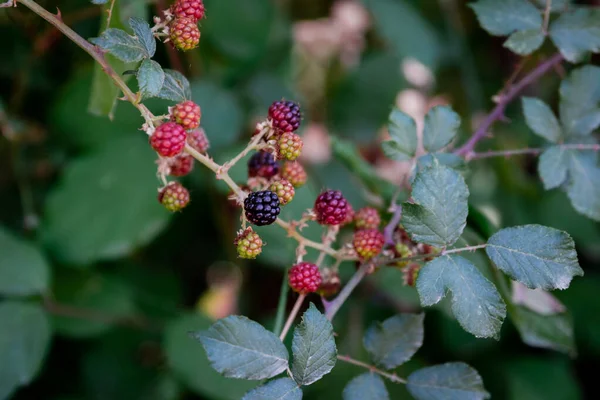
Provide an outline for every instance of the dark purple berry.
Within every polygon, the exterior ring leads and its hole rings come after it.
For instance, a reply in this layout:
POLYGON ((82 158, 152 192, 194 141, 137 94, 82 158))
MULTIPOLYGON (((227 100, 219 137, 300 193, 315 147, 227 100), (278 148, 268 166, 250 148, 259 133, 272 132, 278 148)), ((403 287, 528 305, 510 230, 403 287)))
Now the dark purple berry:
POLYGON ((272 154, 265 151, 261 151, 256 153, 252 156, 248 162, 248 177, 262 177, 267 179, 272 177, 278 173, 280 168, 278 163, 272 154))
POLYGON ((248 221, 255 225, 259 226, 270 225, 276 220, 280 212, 280 201, 277 195, 273 192, 269 190, 251 192, 244 201, 244 205, 245 215, 248 221))
POLYGON ((268 115, 272 122, 273 128, 280 133, 287 132, 294 132, 299 128, 302 117, 299 105, 295 102, 282 100, 274 102, 269 108, 268 115))

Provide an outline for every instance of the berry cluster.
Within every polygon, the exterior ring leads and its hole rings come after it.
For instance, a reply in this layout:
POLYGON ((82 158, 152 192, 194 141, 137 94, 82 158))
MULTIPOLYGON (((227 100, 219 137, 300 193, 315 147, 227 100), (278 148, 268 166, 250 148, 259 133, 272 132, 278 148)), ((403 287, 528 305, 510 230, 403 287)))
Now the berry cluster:
POLYGON ((198 46, 200 38, 200 31, 198 27, 198 21, 205 17, 205 8, 202 0, 176 0, 174 4, 170 7, 169 13, 172 18, 168 26, 169 35, 171 42, 175 48, 184 51, 192 50, 198 46))

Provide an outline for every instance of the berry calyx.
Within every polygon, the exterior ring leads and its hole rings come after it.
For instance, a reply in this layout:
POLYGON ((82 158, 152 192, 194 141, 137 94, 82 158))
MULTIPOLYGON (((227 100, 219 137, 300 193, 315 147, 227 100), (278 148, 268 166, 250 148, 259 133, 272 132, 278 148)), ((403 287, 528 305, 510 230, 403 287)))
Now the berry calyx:
POLYGON ((307 295, 305 294, 316 292, 322 282, 322 278, 318 267, 314 264, 306 262, 302 262, 293 266, 288 273, 288 282, 290 287, 297 293, 307 295))
POLYGON ((169 24, 170 38, 173 46, 179 50, 186 51, 194 49, 198 46, 200 38, 200 31, 196 22, 192 19, 184 17, 180 17, 175 19, 169 24))
POLYGON ((177 0, 171 7, 171 11, 173 15, 177 18, 188 17, 196 22, 201 19, 205 17, 205 7, 202 0, 177 0))
POLYGON ((378 211, 372 207, 364 207, 357 211, 354 218, 357 229, 374 229, 378 228, 381 222, 381 218, 378 211))
POLYGON ((302 117, 299 105, 295 102, 283 100, 274 102, 269 108, 268 115, 274 129, 279 133, 288 132, 293 132, 299 128, 302 117))
POLYGON ((277 195, 279 199, 282 206, 287 204, 287 203, 291 202, 295 194, 295 190, 292 184, 289 181, 281 179, 283 180, 278 180, 271 183, 269 189, 277 195))
POLYGON ((376 229, 363 229, 355 232, 353 238, 353 247, 361 260, 368 260, 381 253, 385 242, 384 235, 376 229))
POLYGON ((208 139, 203 128, 198 128, 189 132, 187 138, 187 143, 193 148, 200 153, 206 153, 210 146, 208 139))
POLYGON ((281 169, 281 177, 286 180, 290 182, 295 188, 299 188, 305 184, 307 180, 307 174, 305 170, 301 164, 297 162, 285 162, 281 169))
POLYGON ((317 222, 323 225, 339 225, 346 219, 347 213, 347 202, 340 191, 334 190, 327 190, 319 195, 315 201, 314 210, 317 218, 317 222))
POLYGON ((279 159, 286 159, 292 161, 297 159, 300 155, 303 147, 303 143, 300 137, 296 134, 292 132, 284 132, 279 138, 277 142, 277 150, 279 159))
POLYGON ((179 211, 187 206, 190 200, 190 195, 187 189, 178 182, 170 182, 168 185, 161 189, 159 193, 158 199, 161 204, 168 210, 174 212, 179 211))
POLYGON ((244 205, 245 215, 248 221, 255 225, 260 226, 269 225, 275 222, 280 212, 280 201, 277 195, 273 192, 269 190, 251 192, 244 201, 244 205))
POLYGON ((271 153, 264 151, 259 151, 250 158, 248 162, 248 177, 256 177, 271 178, 279 172, 279 165, 271 153))
POLYGON ((170 175, 179 177, 184 176, 188 174, 193 170, 194 164, 194 159, 191 155, 185 154, 180 154, 172 159, 170 163, 169 162, 170 175))
POLYGON ((188 130, 197 128, 199 126, 201 117, 201 109, 197 104, 190 100, 178 104, 174 106, 171 110, 171 120, 179 124, 184 127, 184 129, 188 130))
POLYGON ((166 122, 156 128, 150 139, 150 144, 154 150, 164 157, 172 157, 181 153, 185 145, 186 139, 186 133, 184 128, 179 124, 172 122, 166 122))
POLYGON ((234 242, 237 247, 237 252, 239 257, 245 259, 255 259, 262 251, 263 242, 259 235, 250 227, 245 230, 240 232, 234 242))

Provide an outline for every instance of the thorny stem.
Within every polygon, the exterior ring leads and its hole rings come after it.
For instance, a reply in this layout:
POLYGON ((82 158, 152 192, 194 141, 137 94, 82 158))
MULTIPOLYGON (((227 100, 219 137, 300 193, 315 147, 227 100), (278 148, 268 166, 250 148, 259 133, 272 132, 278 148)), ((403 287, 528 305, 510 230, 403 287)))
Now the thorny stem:
POLYGON ((306 296, 305 294, 300 294, 296 301, 290 314, 289 315, 287 320, 279 337, 281 341, 285 341, 284 340, 287 334, 297 315, 306 296))
POLYGON ((486 247, 488 244, 482 244, 480 245, 468 246, 454 249, 444 250, 437 254, 422 254, 414 256, 398 258, 394 259, 389 259, 385 260, 378 265, 388 265, 394 263, 404 262, 409 261, 414 261, 426 259, 431 258, 435 258, 443 256, 450 254, 458 253, 470 251, 475 251, 486 247))
POLYGON ((343 288, 337 296, 330 302, 324 303, 326 312, 325 313, 327 319, 331 321, 353 291, 358 285, 366 275, 368 270, 370 267, 370 263, 363 263, 350 280, 343 288))
POLYGON ((287 270, 283 275, 282 283, 280 290, 280 294, 273 332, 277 335, 280 333, 283 325, 285 312, 289 290, 288 277, 287 270))
POLYGON ((227 172, 231 168, 241 159, 247 155, 250 151, 258 149, 258 144, 267 132, 269 128, 267 127, 262 130, 257 134, 254 137, 248 146, 232 159, 224 164, 221 171, 227 172))
POLYGON ((355 258, 351 257, 346 257, 340 252, 342 251, 337 251, 330 247, 322 243, 318 243, 308 239, 301 235, 292 224, 283 220, 279 218, 276 221, 277 224, 283 228, 288 232, 288 236, 293 238, 297 240, 300 244, 306 247, 310 247, 323 252, 337 259, 344 259, 351 260, 355 258))
MULTIPOLYGON (((323 245, 326 246, 330 246, 330 244, 334 242, 336 238, 339 231, 339 226, 331 226, 333 227, 328 227, 325 235, 323 239, 323 245)), ((324 251, 321 251, 315 263, 319 268, 321 264, 325 258, 326 254, 324 251)))
MULTIPOLYGON (((541 153, 546 149, 542 148, 522 148, 524 149, 519 149, 499 151, 491 151, 475 153, 475 152, 470 153, 468 160, 482 159, 486 158, 497 157, 508 157, 516 155, 521 155, 530 154, 537 155, 541 153)), ((600 151, 600 144, 565 144, 557 146, 566 150, 587 150, 600 151)))
POLYGON ((338 355, 338 360, 354 365, 364 368, 368 369, 370 372, 378 374, 386 378, 395 383, 399 383, 406 384, 407 382, 405 379, 401 378, 394 373, 389 373, 381 370, 372 365, 363 362, 344 355, 338 355))
POLYGON ((455 154, 465 156, 468 160, 470 155, 473 151, 476 144, 487 135, 490 128, 496 120, 503 118, 505 109, 510 102, 515 99, 520 92, 527 86, 534 82, 548 71, 563 61, 562 54, 556 54, 541 63, 522 79, 518 82, 499 95, 497 105, 487 117, 468 141, 461 147, 455 151, 455 154))

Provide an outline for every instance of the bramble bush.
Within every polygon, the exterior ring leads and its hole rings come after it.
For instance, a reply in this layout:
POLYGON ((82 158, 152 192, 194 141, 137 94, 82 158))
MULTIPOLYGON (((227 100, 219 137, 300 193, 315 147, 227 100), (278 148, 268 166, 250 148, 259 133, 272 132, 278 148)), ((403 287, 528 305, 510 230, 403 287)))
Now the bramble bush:
MULTIPOLYGON (((89 26, 78 26, 84 10, 68 4, 55 15, 33 0, 8 0, 2 19, 23 26, 34 45, 30 61, 20 55, 5 62, 9 72, 21 61, 25 66, 10 100, 0 111, 0 124, 6 143, 27 239, 5 226, 0 230, 0 398, 181 398, 186 390, 214 399, 287 399, 341 397, 347 400, 403 398, 440 399, 532 398, 575 399, 582 395, 570 372, 567 360, 577 355, 573 316, 555 295, 583 276, 573 235, 589 260, 597 259, 600 213, 600 167, 598 163, 600 114, 600 68, 592 63, 600 47, 600 8, 565 0, 497 0, 418 2, 384 0, 336 1, 333 18, 296 24, 295 43, 290 53, 287 16, 270 1, 205 0, 158 1, 151 19, 144 1, 94 0, 86 13, 101 13, 99 34, 88 40, 89 26), (51 137, 45 150, 28 143, 45 117, 32 108, 38 88, 51 87, 60 70, 29 76, 47 51, 63 69, 66 49, 50 50, 62 34, 95 60, 91 79, 75 79, 60 96, 48 123, 68 137, 64 152, 51 137), (520 59, 487 112, 468 122, 467 115, 481 107, 481 88, 462 24, 466 14, 496 39, 483 43, 507 49, 503 59, 520 59), (464 92, 468 107, 440 96, 425 104, 445 63, 454 63, 461 82, 438 83, 448 91, 464 92), (252 260, 285 268, 280 289, 267 273, 243 272, 254 276, 243 295, 239 264, 252 260), (434 9, 445 18, 447 41, 420 13, 434 9), (32 181, 34 168, 43 176, 49 164, 62 168, 59 179, 32 181), (495 344, 503 334, 545 351, 542 359, 515 342, 495 344), (280 69, 293 70, 296 90, 282 83, 280 69), (200 290, 199 266, 208 266, 208 288, 200 290), (178 303, 193 303, 201 290, 196 312, 182 312, 178 303), (561 83, 535 89, 555 72, 561 83), (245 106, 252 109, 251 127, 244 130, 245 106), (512 122, 506 116, 513 102, 521 105, 512 122), (492 128, 498 131, 489 150, 477 150, 490 141, 492 128), (363 330, 366 303, 375 304, 363 330), (327 118, 333 134, 314 122, 327 118), (535 143, 536 147, 510 148, 510 143, 535 143), (190 81, 183 72, 212 78, 190 81), (393 101, 402 85, 415 86, 393 101), (43 29, 31 12, 51 24, 43 29), (240 308, 261 322, 235 313, 240 308), (60 371, 60 362, 78 364, 60 371), (499 368, 510 370, 495 381, 499 368), (247 130, 240 147, 237 134, 247 130), (245 84, 242 96, 232 89, 245 84), (384 132, 375 136, 387 115, 384 132), (486 159, 499 160, 494 170, 486 159), (406 82, 397 78, 400 65, 406 82), (318 168, 333 155, 336 161, 318 168)), ((594 355, 598 352, 598 324, 579 317, 598 313, 592 297, 598 288, 595 276, 582 278, 574 296, 559 297, 576 308, 578 342, 594 355)), ((308 1, 300 16, 317 15, 324 6, 308 1)))

